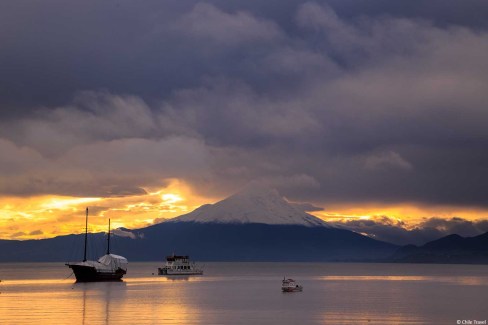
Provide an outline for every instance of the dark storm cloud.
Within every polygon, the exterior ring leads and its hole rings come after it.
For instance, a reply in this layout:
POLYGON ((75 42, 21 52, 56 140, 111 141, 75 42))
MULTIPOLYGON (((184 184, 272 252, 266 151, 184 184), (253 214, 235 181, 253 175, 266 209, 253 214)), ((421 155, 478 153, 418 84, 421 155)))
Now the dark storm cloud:
MULTIPOLYGON (((79 90, 106 89, 116 93, 127 93, 136 94, 147 99, 160 98, 175 89, 198 85, 202 76, 217 73, 244 77, 247 69, 241 69, 244 57, 252 58, 252 51, 229 53, 227 49, 222 50, 218 60, 203 53, 191 43, 181 41, 181 35, 173 31, 171 26, 190 13, 195 6, 208 6, 212 4, 230 14, 257 16, 268 24, 278 26, 292 36, 306 36, 294 21, 297 9, 303 4, 303 0, 243 1, 147 1, 143 4, 137 1, 52 1, 1 1, 0 6, 0 99, 2 114, 15 115, 21 111, 25 114, 30 112, 32 106, 44 105, 48 106, 65 104, 79 90)), ((484 0, 472 1, 443 0, 431 1, 392 1, 337 0, 319 3, 329 5, 344 19, 348 21, 362 16, 375 17, 389 16, 416 19, 421 18, 446 27, 453 24, 483 29, 488 27, 486 16, 488 5, 484 0)), ((223 23, 221 31, 228 27, 224 21, 214 20, 213 25, 223 23)), ((242 31, 253 30, 244 25, 242 31)), ((257 76, 246 75, 256 81, 257 76)), ((188 26, 188 32, 197 25, 188 26)), ((260 86, 267 84, 262 80, 260 86)))
POLYGON ((1 2, 0 7, 0 150, 1 194, 29 195, 39 193, 116 196, 142 193, 145 186, 164 185, 168 178, 182 178, 207 195, 224 195, 254 179, 279 188, 286 197, 320 202, 418 202, 486 206, 488 152, 487 103, 488 71, 485 61, 488 45, 485 1, 460 1, 345 1, 315 2, 274 0, 269 2, 249 1, 144 1, 91 1, 1 2))
POLYGON ((430 241, 452 234, 457 234, 466 237, 476 236, 484 233, 488 231, 488 220, 472 221, 460 218, 456 218, 446 219, 434 217, 425 219, 420 223, 410 230, 404 222, 385 216, 367 220, 347 220, 343 222, 333 223, 334 225, 361 233, 365 234, 376 239, 389 242, 400 245, 407 245, 409 244, 422 245, 430 241))
POLYGON ((323 208, 315 206, 309 203, 298 203, 290 202, 294 207, 301 210, 305 212, 322 211, 323 209, 323 208))

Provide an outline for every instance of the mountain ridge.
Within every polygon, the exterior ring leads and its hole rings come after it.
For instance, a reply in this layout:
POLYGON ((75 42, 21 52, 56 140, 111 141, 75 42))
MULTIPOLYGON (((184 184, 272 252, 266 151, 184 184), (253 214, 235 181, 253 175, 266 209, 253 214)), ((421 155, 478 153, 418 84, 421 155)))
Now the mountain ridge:
POLYGON ((488 264, 488 232, 480 235, 471 237, 463 237, 457 234, 451 234, 441 238, 428 242, 421 246, 407 245, 399 248, 388 260, 393 262, 412 263, 449 263, 484 264, 488 264))
MULTIPOLYGON (((179 222, 177 223, 162 223, 132 231, 135 237, 114 237, 111 243, 113 253, 124 256, 130 261, 162 261, 166 255, 173 253, 189 255, 195 260, 206 261, 248 261, 261 262, 265 261, 296 262, 372 261, 390 256, 399 246, 376 240, 344 229, 320 227, 309 227, 298 225, 273 225, 249 223, 245 224, 228 224, 179 222)), ((60 261, 65 262, 81 257, 84 234, 60 236, 50 239, 19 241, 0 240, 0 262, 60 261), (77 253, 75 257, 70 249, 76 243, 77 253)), ((99 246, 98 253, 103 254, 103 245, 106 241, 106 235, 102 233, 89 234, 89 252, 95 246, 99 246)), ((90 258, 98 258, 99 256, 89 254, 90 258)))

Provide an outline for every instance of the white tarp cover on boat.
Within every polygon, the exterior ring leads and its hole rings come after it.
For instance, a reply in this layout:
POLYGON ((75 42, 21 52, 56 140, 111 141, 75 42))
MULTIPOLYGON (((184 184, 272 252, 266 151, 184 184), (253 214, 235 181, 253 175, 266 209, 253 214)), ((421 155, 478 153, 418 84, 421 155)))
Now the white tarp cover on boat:
POLYGON ((99 258, 98 261, 101 265, 102 264, 108 268, 110 268, 114 270, 118 269, 119 267, 124 270, 126 271, 128 262, 127 259, 121 256, 112 254, 108 254, 99 258))

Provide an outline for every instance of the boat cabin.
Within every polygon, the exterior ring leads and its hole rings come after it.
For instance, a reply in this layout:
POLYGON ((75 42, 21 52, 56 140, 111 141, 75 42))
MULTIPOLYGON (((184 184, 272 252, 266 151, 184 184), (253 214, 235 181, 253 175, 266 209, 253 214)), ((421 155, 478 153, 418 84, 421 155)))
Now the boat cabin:
POLYGON ((158 275, 200 275, 204 273, 200 268, 196 267, 195 263, 190 261, 190 257, 187 255, 174 255, 166 257, 166 262, 164 266, 158 269, 158 275))

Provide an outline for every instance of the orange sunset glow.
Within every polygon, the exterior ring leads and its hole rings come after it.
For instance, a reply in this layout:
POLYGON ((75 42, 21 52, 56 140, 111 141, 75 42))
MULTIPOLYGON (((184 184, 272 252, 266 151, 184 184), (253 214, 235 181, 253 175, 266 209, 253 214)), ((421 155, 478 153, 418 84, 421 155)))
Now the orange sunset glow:
POLYGON ((473 221, 485 219, 488 214, 486 209, 469 208, 452 206, 433 206, 409 204, 396 204, 388 205, 377 203, 379 204, 369 204, 327 205, 328 209, 324 211, 310 212, 314 215, 328 221, 344 221, 348 219, 367 219, 376 218, 384 216, 406 222, 408 224, 413 227, 419 222, 427 218, 436 217, 445 219, 456 218, 460 218, 473 221))
POLYGON ((126 227, 132 229, 143 227, 186 213, 209 201, 205 198, 199 197, 191 192, 190 188, 177 180, 173 180, 168 187, 157 189, 146 189, 147 194, 134 196, 83 198, 60 196, 38 196, 26 198, 10 197, 4 197, 0 199, 0 236, 4 239, 35 239, 46 238, 73 233, 83 232, 85 207, 89 206, 90 214, 89 232, 95 232, 106 231, 107 219, 111 218, 112 228, 126 227))
MULTIPOLYGON (((173 179, 167 187, 161 188, 146 188, 146 194, 140 195, 113 197, 88 197, 84 198, 64 196, 55 196, 51 195, 27 197, 0 197, 0 239, 38 239, 83 232, 85 207, 89 207, 90 217, 89 232, 106 232, 107 221, 110 217, 113 228, 125 227, 131 229, 137 229, 185 214, 204 204, 213 203, 224 198, 208 197, 203 197, 192 191, 190 186, 179 180, 173 179)), ((461 218, 474 221, 483 219, 488 213, 486 210, 472 208, 468 209, 451 206, 432 206, 408 204, 387 205, 383 204, 322 204, 318 201, 317 205, 326 207, 323 211, 308 212, 326 221, 336 223, 342 223, 351 220, 380 220, 385 217, 401 222, 406 229, 413 229, 419 222, 432 217, 439 217, 444 219, 461 218)))

